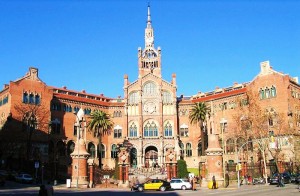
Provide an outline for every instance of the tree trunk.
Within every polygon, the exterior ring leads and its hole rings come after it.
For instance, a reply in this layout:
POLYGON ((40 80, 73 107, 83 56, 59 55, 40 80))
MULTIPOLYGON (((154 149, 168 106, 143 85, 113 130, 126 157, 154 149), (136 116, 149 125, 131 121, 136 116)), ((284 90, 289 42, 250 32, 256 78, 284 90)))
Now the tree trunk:
POLYGON ((102 142, 102 135, 100 129, 99 131, 99 135, 98 139, 99 145, 98 143, 99 147, 99 168, 102 169, 102 144, 101 146, 102 142))
POLYGON ((200 128, 201 138, 201 149, 202 147, 201 151, 203 152, 201 152, 202 156, 205 156, 205 142, 204 133, 202 129, 203 125, 202 127, 203 123, 202 121, 199 122, 200 126, 199 124, 200 128))

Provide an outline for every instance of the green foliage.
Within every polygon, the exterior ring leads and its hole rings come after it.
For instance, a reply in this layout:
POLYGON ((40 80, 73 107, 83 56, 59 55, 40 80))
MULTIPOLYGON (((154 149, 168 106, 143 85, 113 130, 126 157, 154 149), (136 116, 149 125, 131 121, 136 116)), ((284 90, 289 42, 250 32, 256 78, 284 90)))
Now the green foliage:
POLYGON ((114 179, 119 180, 119 169, 118 160, 118 156, 115 160, 115 168, 114 175, 114 179))
POLYGON ((189 173, 194 173, 195 176, 198 176, 199 174, 199 168, 187 168, 187 169, 189 173))
POLYGON ((178 160, 177 163, 178 168, 177 173, 177 177, 180 178, 188 178, 188 174, 187 165, 185 160, 178 160))

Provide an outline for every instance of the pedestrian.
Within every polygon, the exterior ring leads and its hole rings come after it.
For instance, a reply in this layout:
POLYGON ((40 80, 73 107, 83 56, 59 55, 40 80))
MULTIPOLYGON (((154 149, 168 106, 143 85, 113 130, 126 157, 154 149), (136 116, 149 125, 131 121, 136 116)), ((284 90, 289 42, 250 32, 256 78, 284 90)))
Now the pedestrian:
POLYGON ((214 175, 212 178, 213 186, 212 184, 212 189, 216 189, 217 188, 216 185, 216 180, 214 175))
POLYGON ((225 187, 227 188, 229 185, 229 177, 228 170, 225 175, 225 187))
POLYGON ((42 196, 47 196, 47 191, 45 187, 45 185, 41 185, 40 187, 39 194, 37 195, 42 196))
POLYGON ((196 181, 197 181, 195 177, 194 177, 192 181, 193 185, 192 186, 194 191, 196 191, 196 181))
POLYGON ((277 187, 280 187, 281 185, 281 174, 279 172, 278 174, 277 187))
POLYGON ((53 196, 54 195, 54 191, 53 187, 50 182, 49 180, 48 183, 46 187, 45 187, 47 191, 47 195, 49 196, 53 196))
POLYGON ((202 182, 202 175, 200 175, 199 178, 199 185, 201 188, 202 182))

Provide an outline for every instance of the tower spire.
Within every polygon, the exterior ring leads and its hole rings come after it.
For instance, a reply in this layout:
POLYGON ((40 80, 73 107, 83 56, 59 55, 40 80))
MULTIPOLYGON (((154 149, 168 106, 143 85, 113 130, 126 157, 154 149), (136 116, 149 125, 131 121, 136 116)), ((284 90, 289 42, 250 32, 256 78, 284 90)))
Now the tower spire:
POLYGON ((150 3, 148 3, 148 8, 147 21, 147 28, 151 28, 151 20, 150 7, 150 3))

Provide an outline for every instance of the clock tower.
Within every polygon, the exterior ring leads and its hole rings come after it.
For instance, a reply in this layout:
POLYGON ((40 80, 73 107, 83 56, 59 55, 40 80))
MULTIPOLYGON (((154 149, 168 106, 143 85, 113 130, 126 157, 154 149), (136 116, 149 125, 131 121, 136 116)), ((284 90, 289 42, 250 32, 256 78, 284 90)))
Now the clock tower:
MULTIPOLYGON (((135 81, 130 83, 128 79, 128 75, 124 75, 124 96, 126 121, 127 133, 127 139, 133 146, 130 153, 130 163, 135 164, 139 167, 153 167, 153 165, 166 166, 166 156, 165 152, 172 150, 172 152, 178 152, 177 127, 177 112, 176 108, 177 104, 176 88, 176 75, 172 74, 172 81, 168 82, 163 79, 161 73, 161 48, 154 48, 154 32, 152 26, 150 11, 150 6, 148 6, 147 19, 147 25, 145 29, 145 48, 138 48, 138 79, 135 81)), ((172 161, 173 161, 180 156, 175 153, 172 161)))
POLYGON ((138 58, 139 74, 139 78, 143 77, 149 73, 153 73, 155 75, 159 77, 161 77, 161 50, 159 46, 156 50, 154 47, 154 34, 153 30, 152 25, 150 10, 150 6, 148 6, 147 23, 147 25, 145 31, 145 48, 142 50, 140 47, 138 50, 138 58))

